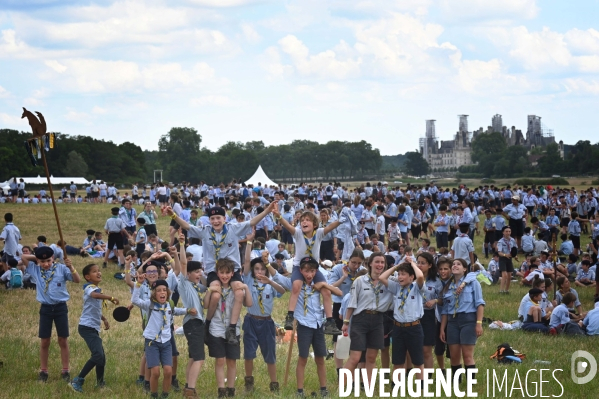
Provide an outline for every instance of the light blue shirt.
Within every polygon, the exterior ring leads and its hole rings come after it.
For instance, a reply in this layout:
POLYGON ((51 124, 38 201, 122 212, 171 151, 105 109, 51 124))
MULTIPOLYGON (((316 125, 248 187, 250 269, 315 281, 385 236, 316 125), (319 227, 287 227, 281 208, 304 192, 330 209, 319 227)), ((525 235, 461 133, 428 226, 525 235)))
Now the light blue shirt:
POLYGON ((443 298, 443 305, 441 309, 441 314, 453 315, 455 313, 473 313, 477 311, 478 306, 485 305, 482 294, 482 289, 479 282, 475 280, 466 285, 459 296, 456 297, 455 292, 464 279, 464 277, 457 282, 451 282, 449 288, 443 298), (456 307, 456 299, 459 298, 459 299, 456 307))
POLYGON ((580 236, 581 232, 581 228, 579 223, 577 220, 573 220, 569 222, 568 227, 568 233, 571 235, 576 236, 580 236))
POLYGON ((446 223, 443 225, 436 226, 436 231, 439 232, 448 232, 450 221, 449 217, 447 215, 443 216, 440 214, 435 218, 435 223, 438 223, 442 221, 446 223))
POLYGON ((66 286, 66 281, 73 281, 72 275, 69 269, 66 265, 59 263, 55 263, 46 271, 44 270, 34 262, 29 262, 26 271, 31 277, 31 279, 36 285, 36 300, 42 304, 53 305, 70 300, 70 296, 66 286), (46 281, 48 282, 46 291, 46 281))
POLYGON ((571 240, 567 240, 567 241, 562 242, 560 246, 560 252, 561 250, 564 255, 569 255, 573 253, 574 249, 574 248, 573 244, 571 240))
POLYGON ((198 238, 202 240, 203 253, 204 259, 204 271, 206 275, 211 272, 215 271, 215 267, 217 259, 215 259, 215 246, 210 233, 214 231, 214 241, 218 246, 221 242, 223 234, 226 228, 227 233, 223 243, 221 244, 218 259, 230 259, 236 264, 235 269, 237 272, 241 267, 240 253, 238 246, 239 237, 244 237, 251 233, 250 221, 234 224, 226 223, 221 233, 216 233, 210 225, 191 226, 188 235, 191 238, 198 238))
POLYGON ((495 224, 496 231, 501 231, 505 225, 506 225, 505 220, 501 215, 496 215, 493 219, 493 220, 495 224))
POLYGON ((251 274, 243 275, 243 281, 249 287, 252 297, 252 306, 247 309, 248 313, 252 315, 263 317, 271 315, 272 313, 274 303, 274 299, 283 296, 273 288, 272 285, 260 283, 254 279, 251 274), (260 297, 261 295, 264 311, 263 313, 260 307, 260 297))
POLYGON ((474 247, 471 239, 466 235, 460 235, 455 238, 451 248, 454 252, 454 259, 461 259, 465 260, 469 265, 471 261, 470 258, 470 253, 474 252, 474 247))
POLYGON ((121 207, 119 211, 119 215, 127 227, 135 227, 136 225, 137 214, 135 208, 131 207, 128 211, 125 207, 121 207))
POLYGON ((559 218, 558 216, 548 216, 546 219, 546 224, 550 227, 558 227, 560 223, 559 218))
MULTIPOLYGON (((332 296, 333 302, 337 303, 341 303, 343 298, 350 292, 350 289, 356 277, 357 272, 364 268, 363 266, 360 266, 356 272, 356 273, 350 273, 346 279, 340 284, 338 288, 342 291, 343 295, 339 296, 334 295, 332 296)), ((343 268, 347 266, 343 264, 338 264, 332 268, 329 275, 327 279, 328 284, 332 285, 338 281, 343 277, 343 268)))
POLYGON ((583 321, 583 323, 586 327, 586 331, 587 335, 599 335, 599 309, 596 308, 590 311, 589 311, 587 315, 583 321))
POLYGON ((5 227, 0 234, 0 238, 4 240, 4 249, 5 253, 14 257, 17 253, 19 241, 22 238, 19 229, 12 223, 6 223, 5 227))
POLYGON ((195 284, 188 280, 187 276, 184 276, 182 272, 179 275, 178 291, 183 304, 188 310, 193 308, 197 310, 197 315, 186 314, 183 321, 183 325, 190 320, 195 319, 203 320, 204 316, 203 314, 202 295, 206 290, 205 286, 201 284, 195 284))
POLYGON ((556 307, 553 311, 551 315, 549 324, 550 328, 553 328, 563 324, 568 324, 570 321, 569 311, 564 302, 556 307))
POLYGON ((424 315, 423 299, 425 290, 424 285, 420 288, 415 281, 408 286, 403 287, 396 281, 389 279, 388 282, 388 289, 393 295, 393 302, 394 318, 397 322, 404 323, 412 322, 420 319, 424 315))
POLYGON ((101 327, 102 309, 103 300, 94 298, 90 295, 94 292, 100 293, 103 291, 98 287, 89 283, 84 285, 83 302, 82 314, 79 323, 79 325, 90 327, 100 331, 101 327))
POLYGON ((518 204, 517 206, 514 206, 514 204, 510 204, 503 208, 503 212, 507 214, 510 219, 514 219, 519 220, 523 218, 526 211, 527 211, 526 207, 522 204, 518 204))
POLYGON ((140 227, 137 232, 135 242, 136 240, 136 244, 145 244, 147 241, 147 235, 144 227, 140 227))

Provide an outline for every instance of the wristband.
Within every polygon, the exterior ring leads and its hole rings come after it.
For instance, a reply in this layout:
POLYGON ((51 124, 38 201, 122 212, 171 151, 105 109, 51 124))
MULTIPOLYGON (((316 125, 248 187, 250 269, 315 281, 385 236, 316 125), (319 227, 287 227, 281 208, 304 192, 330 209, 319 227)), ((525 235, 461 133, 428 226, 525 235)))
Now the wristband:
POLYGON ((482 321, 476 321, 476 324, 482 324, 482 321))
POLYGON ((115 298, 113 297, 111 297, 110 302, 114 302, 115 298))
POLYGON ((174 213, 171 217, 172 221, 173 220, 177 218, 177 215, 174 213))
POLYGON ((349 324, 350 322, 350 320, 343 320, 344 325, 345 324, 349 324))
POLYGON ((138 282, 136 282, 136 287, 139 288, 141 287, 141 284, 138 282))

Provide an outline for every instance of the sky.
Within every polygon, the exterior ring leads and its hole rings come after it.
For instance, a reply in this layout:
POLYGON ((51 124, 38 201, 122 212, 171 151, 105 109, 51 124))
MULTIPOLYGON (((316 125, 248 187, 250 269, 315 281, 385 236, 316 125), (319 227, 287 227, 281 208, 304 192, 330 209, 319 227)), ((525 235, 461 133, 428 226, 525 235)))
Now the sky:
POLYGON ((300 138, 324 143, 331 140, 368 141, 385 156, 414 151, 425 132, 425 119, 436 119, 436 137, 449 141, 458 129, 458 114, 469 114, 469 130, 490 126, 493 114, 502 114, 504 125, 525 131, 528 114, 540 115, 545 126, 554 130, 555 138, 571 145, 580 140, 598 141, 596 115, 599 104, 599 0, 568 2, 557 0, 287 0, 106 0, 86 1, 64 0, 1 0, 0 5, 0 127, 29 131, 26 119, 21 119, 22 107, 44 113, 49 130, 72 135, 86 135, 119 143, 130 140, 146 150, 156 150, 159 138, 173 127, 193 127, 202 135, 202 146, 214 151, 229 141, 262 141, 267 145, 285 144, 300 138))

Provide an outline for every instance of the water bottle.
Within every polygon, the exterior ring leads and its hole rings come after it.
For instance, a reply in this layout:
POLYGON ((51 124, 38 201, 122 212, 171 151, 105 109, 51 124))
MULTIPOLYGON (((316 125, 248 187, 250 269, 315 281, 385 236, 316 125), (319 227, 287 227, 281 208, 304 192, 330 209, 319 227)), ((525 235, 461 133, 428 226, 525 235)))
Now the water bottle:
POLYGON ((344 335, 339 336, 336 346, 336 358, 345 360, 349 358, 350 347, 350 343, 351 341, 347 333, 342 334, 344 335))
POLYGON ((537 364, 545 365, 549 365, 552 363, 549 361, 540 360, 536 360, 532 363, 537 364))

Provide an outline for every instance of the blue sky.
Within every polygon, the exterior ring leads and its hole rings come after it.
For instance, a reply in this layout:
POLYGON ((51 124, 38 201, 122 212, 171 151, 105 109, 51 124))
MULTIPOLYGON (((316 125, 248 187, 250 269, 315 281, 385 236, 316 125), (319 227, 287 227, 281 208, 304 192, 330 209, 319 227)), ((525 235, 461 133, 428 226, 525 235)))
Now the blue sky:
POLYGON ((468 114, 470 130, 490 126, 493 114, 502 114, 505 126, 525 129, 527 114, 541 115, 545 125, 555 131, 556 139, 572 144, 584 139, 597 143, 597 112, 599 89, 599 1, 566 2, 555 0, 312 0, 290 1, 258 0, 154 0, 144 1, 4 0, 0 2, 0 127, 29 130, 25 120, 20 120, 21 106, 44 113, 50 130, 73 135, 89 135, 118 143, 131 140, 145 149, 157 149, 158 138, 174 126, 195 127, 202 136, 202 145, 215 151, 227 141, 263 140, 267 145, 287 143, 295 139, 367 141, 387 156, 416 149, 427 119, 435 119, 437 136, 448 141, 458 128, 458 114, 468 114))

